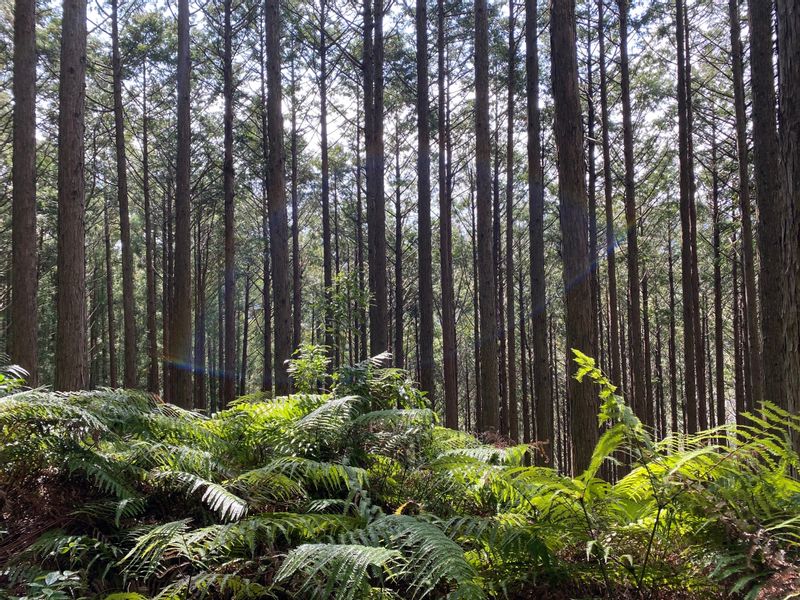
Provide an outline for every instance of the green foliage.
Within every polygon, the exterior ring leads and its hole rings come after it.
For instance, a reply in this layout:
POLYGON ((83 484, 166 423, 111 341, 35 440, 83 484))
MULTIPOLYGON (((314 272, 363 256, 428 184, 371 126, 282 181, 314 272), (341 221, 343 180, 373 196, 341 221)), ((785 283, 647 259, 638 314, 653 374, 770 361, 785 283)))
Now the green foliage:
POLYGON ((246 397, 211 417, 178 409, 145 394, 107 390, 72 394, 20 391, 0 399, 0 487, 6 494, 0 549, 8 549, 0 580, 17 597, 188 598, 468 598, 513 597, 522 589, 544 584, 609 595, 671 593, 703 597, 724 591, 752 598, 776 581, 795 573, 800 554, 800 484, 794 475, 800 463, 789 442, 789 430, 800 431, 800 418, 767 403, 744 424, 654 441, 591 358, 576 353, 577 376, 596 382, 602 402, 599 423, 604 429, 587 471, 572 477, 530 464, 532 450, 526 445, 501 447, 483 444, 469 434, 443 429, 403 371, 384 368, 384 356, 336 372, 330 394, 310 394, 325 374, 324 352, 308 347, 295 374, 306 379, 304 392, 284 398, 246 397), (612 483, 599 476, 621 456, 629 464, 624 477, 612 483))

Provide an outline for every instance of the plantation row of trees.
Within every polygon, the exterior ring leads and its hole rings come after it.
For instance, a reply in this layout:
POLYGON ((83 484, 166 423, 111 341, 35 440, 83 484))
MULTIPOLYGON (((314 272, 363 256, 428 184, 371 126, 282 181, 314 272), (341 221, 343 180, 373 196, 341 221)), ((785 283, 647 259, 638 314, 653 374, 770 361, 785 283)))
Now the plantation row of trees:
POLYGON ((0 203, 0 240, 11 252, 0 259, 1 335, 11 361, 29 371, 29 383, 68 390, 106 386, 148 389, 183 407, 216 410, 251 390, 290 392, 286 363, 294 348, 308 342, 326 345, 333 369, 390 350, 394 365, 410 369, 448 426, 545 443, 541 458, 570 473, 585 469, 598 436, 596 395, 589 384, 572 379, 571 348, 596 357, 644 422, 658 433, 696 431, 732 420, 764 399, 797 413, 800 391, 800 8, 799 0, 698 0, 503 2, 344 0, 285 0, 159 3, 145 0, 0 1, 0 203))

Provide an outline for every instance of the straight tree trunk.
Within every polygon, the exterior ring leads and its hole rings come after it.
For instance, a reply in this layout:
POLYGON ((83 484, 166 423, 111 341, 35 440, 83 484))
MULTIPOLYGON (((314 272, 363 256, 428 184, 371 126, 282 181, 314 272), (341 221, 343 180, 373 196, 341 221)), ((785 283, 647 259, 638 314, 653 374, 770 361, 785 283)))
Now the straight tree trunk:
POLYGON ((675 312, 676 308, 674 276, 673 260, 672 229, 671 224, 669 228, 668 249, 668 272, 669 294, 669 345, 668 349, 669 357, 670 399, 671 427, 671 431, 676 434, 679 430, 678 426, 677 363, 676 323, 675 312))
POLYGON ((599 59, 602 131, 603 174, 604 182, 604 198, 606 229, 606 249, 609 304, 609 347, 612 381, 617 385, 624 385, 620 364, 620 340, 618 310, 616 270, 616 237, 614 229, 613 184, 610 152, 609 125, 608 89, 606 65, 604 12, 605 0, 598 0, 598 21, 599 59))
MULTIPOLYGON (((748 165, 747 119, 745 105, 745 93, 743 75, 743 64, 741 44, 739 6, 738 0, 729 0, 730 37, 734 95, 739 183, 738 188, 739 203, 742 221, 743 265, 746 293, 749 299, 747 304, 748 316, 747 333, 751 349, 749 364, 753 386, 753 394, 756 401, 764 399, 763 393, 764 387, 762 363, 771 360, 766 357, 762 358, 760 332, 758 324, 758 315, 753 236, 752 230, 748 165)), ((721 393, 717 384, 717 394, 721 393)), ((715 269, 715 282, 717 274, 715 269)))
POLYGON ((111 253, 109 208, 107 199, 104 198, 104 239, 105 261, 106 301, 109 361, 109 383, 112 388, 118 388, 116 341, 116 334, 113 287, 113 272, 111 260, 111 253))
POLYGON ((383 186, 384 159, 383 154, 383 31, 384 0, 365 0, 364 55, 364 86, 366 165, 369 289, 371 297, 369 307, 370 353, 375 356, 389 349, 388 321, 388 294, 386 266, 385 202, 383 186))
POLYGON ((296 350, 300 346, 302 337, 302 273, 300 255, 299 228, 299 204, 298 185, 299 181, 298 156, 297 104, 296 95, 297 82, 296 77, 294 48, 293 46, 290 67, 291 84, 290 88, 291 100, 291 192, 292 224, 291 228, 292 242, 292 269, 293 277, 292 294, 293 338, 292 349, 296 350))
POLYGON ((88 370, 85 277, 85 237, 84 226, 85 212, 84 139, 87 9, 86 0, 63 0, 59 86, 58 185, 58 216, 56 292, 57 297, 56 318, 55 370, 54 389, 61 391, 85 389, 88 383, 88 370))
MULTIPOLYGON (((797 316, 800 303, 800 97, 800 6, 796 0, 777 0, 777 13, 779 49, 780 111, 780 146, 781 190, 786 208, 783 226, 783 238, 786 242, 786 291, 784 295, 783 312, 786 316, 786 370, 788 399, 788 410, 794 414, 800 413, 800 321, 797 316)), ((793 446, 796 452, 800 451, 800 432, 792 431, 793 446)))
POLYGON ((498 387, 498 342, 494 266, 492 214, 489 113, 488 17, 486 0, 474 0, 475 20, 475 82, 476 96, 475 105, 477 209, 478 261, 478 282, 480 313, 480 385, 482 405, 481 420, 478 425, 479 431, 497 431, 499 424, 498 387))
POLYGON ((633 406, 636 413, 647 425, 652 426, 653 422, 647 418, 653 412, 646 409, 647 393, 644 379, 645 367, 642 338, 638 237, 638 219, 635 192, 635 183, 633 133, 631 110, 630 85, 628 50, 628 22, 629 0, 618 0, 620 37, 621 93, 623 120, 623 136, 625 171, 625 206, 627 241, 627 264, 629 295, 629 310, 628 321, 630 330, 631 356, 631 374, 633 381, 633 406))
MULTIPOLYGON (((432 398, 435 392, 434 375, 433 341, 434 335, 433 308, 431 206, 430 150, 430 117, 428 61, 427 0, 416 0, 415 20, 416 36, 417 95, 416 96, 417 120, 417 151, 418 232, 419 292, 420 318, 420 388, 432 398)), ((457 421, 454 425, 451 418, 449 426, 457 428, 457 421)))
POLYGON ((321 169, 322 237, 323 253, 323 280, 325 303, 325 344, 328 354, 331 358, 334 351, 332 289, 333 283, 333 263, 331 243, 330 190, 329 157, 327 124, 327 44, 325 27, 327 16, 327 0, 321 0, 320 7, 319 36, 319 84, 320 106, 320 135, 321 169))
POLYGON ((206 389, 205 349, 206 343, 206 269, 207 259, 203 261, 203 255, 207 253, 207 243, 203 244, 202 235, 202 220, 198 215, 196 229, 195 258, 195 299, 194 356, 194 374, 193 407, 197 410, 205 410, 207 406, 206 389))
POLYGON ((274 334, 275 340, 274 363, 276 394, 284 395, 290 392, 290 385, 286 363, 291 354, 292 328, 288 270, 289 259, 288 240, 288 222, 285 189, 282 101, 281 62, 281 47, 280 42, 281 20, 279 0, 266 0, 266 39, 268 96, 267 101, 269 152, 268 169, 268 199, 271 261, 272 265, 272 286, 274 294, 274 334))
MULTIPOLYGON (((263 276, 262 299, 263 327, 263 359, 261 392, 273 392, 272 326, 271 281, 269 238, 270 231, 268 194, 269 180, 269 152, 265 60, 266 56, 264 35, 260 41, 260 87, 261 109, 262 151, 264 169, 262 173, 262 235, 264 242, 263 251, 263 276)), ((292 179, 293 240, 293 268, 299 271, 299 248, 295 243, 295 230, 297 226, 296 203, 296 138, 295 103, 293 99, 292 104, 292 179)), ((293 288, 294 299, 298 300, 299 286, 293 288)), ((296 271, 294 284, 298 286, 299 276, 296 271)), ((292 61, 292 78, 294 83, 294 61, 292 61)), ((294 85, 291 86, 292 94, 294 94, 294 85)), ((264 21, 263 26, 265 34, 266 25, 264 21)))
POLYGON ((697 432, 698 401, 696 381, 694 314, 692 286, 693 255, 692 248, 690 184, 691 177, 688 156, 689 151, 687 113, 687 85, 684 34, 684 0, 675 0, 676 10, 676 31, 678 60, 677 75, 677 89, 679 136, 680 188, 680 213, 682 237, 681 250, 681 281, 683 300, 683 316, 684 334, 683 338, 684 356, 684 380, 686 413, 684 417, 688 424, 688 433, 697 432))
MULTIPOLYGON (((720 215, 719 204, 719 177, 717 167, 717 152, 716 131, 714 131, 714 140, 712 144, 712 243, 714 259, 714 328, 716 399, 716 413, 717 417, 716 426, 725 424, 724 371, 724 353, 721 262, 722 264, 720 215)), ((740 165, 739 174, 745 178, 740 184, 739 188, 740 198, 740 210, 744 210, 742 203, 742 196, 747 194, 748 185, 746 163, 746 139, 744 147, 739 146, 740 156, 740 165), (745 169, 741 168, 741 161, 745 161, 745 169)), ((737 104, 737 137, 739 133, 738 112, 738 101, 737 104)))
POLYGON ((147 314, 148 364, 148 380, 147 389, 152 393, 157 393, 159 389, 159 378, 157 332, 155 268, 154 263, 155 257, 154 242, 155 234, 152 221, 150 185, 149 152, 149 123, 147 103, 147 62, 144 63, 142 77, 143 81, 142 90, 142 188, 145 225, 145 245, 147 314))
POLYGON ((516 389, 517 383, 515 343, 515 328, 516 324, 514 290, 514 278, 515 274, 513 241, 514 215, 514 118, 515 105, 514 100, 516 77, 516 26, 514 0, 509 0, 509 47, 507 106, 506 178, 506 231, 505 266, 507 298, 506 338, 508 415, 509 427, 509 435, 512 440, 519 440, 519 421, 516 389))
POLYGON ((234 88, 233 83, 232 28, 231 24, 232 0, 223 0, 224 19, 223 32, 223 95, 224 101, 223 124, 224 133, 223 140, 224 151, 223 168, 224 226, 224 260, 225 348, 222 407, 227 407, 235 399, 236 391, 236 313, 235 304, 236 282, 235 247, 235 207, 234 194, 235 178, 233 159, 233 100, 234 88))
MULTIPOLYGON (((395 238, 394 252, 395 256, 394 275, 394 346, 393 357, 395 366, 402 369, 405 364, 403 341, 404 324, 403 319, 404 315, 403 268, 403 222, 401 188, 400 151, 400 126, 399 119, 397 119, 395 129, 395 238)), ((420 318, 421 338, 420 343, 423 348, 426 344, 423 319, 421 313, 420 318)), ((420 356, 421 374, 424 370, 424 361, 420 356)), ((423 303, 420 295, 420 312, 424 312, 423 303)), ((422 286, 423 274, 421 269, 420 274, 420 289, 422 286)), ((428 266, 428 275, 430 275, 430 260, 428 266)), ((432 394, 428 393, 433 402, 432 394)), ((432 342, 432 330, 430 336, 432 342)))
MULTIPOLYGON (((553 99, 555 104, 555 118, 554 131, 558 157, 559 201, 564 265, 563 274, 566 314, 566 346, 568 354, 574 349, 590 356, 594 354, 594 322, 591 312, 591 282, 584 276, 589 270, 587 195, 585 187, 582 132, 577 60, 575 6, 574 0, 553 0, 551 7, 551 55, 553 99)), ((598 436, 597 421, 597 400, 591 381, 582 382, 569 378, 568 390, 571 424, 573 469, 581 473, 588 465, 598 436)))
MULTIPOLYGON (((455 309, 452 247, 452 199, 448 157, 450 149, 449 128, 449 108, 446 104, 446 89, 445 84, 446 66, 445 9, 444 0, 437 0, 437 55, 438 71, 437 75, 438 97, 438 180, 441 292, 442 314, 441 318, 443 351, 443 384, 445 411, 445 426, 458 430, 457 343, 455 325, 455 309)), ((469 403, 467 403, 467 418, 469 419, 469 403)), ((424 5, 424 0, 417 0, 424 5)))
POLYGON ((170 347, 167 353, 170 363, 172 392, 168 397, 170 401, 184 408, 191 407, 191 372, 186 367, 191 361, 191 247, 190 221, 191 187, 190 177, 191 143, 190 110, 190 32, 188 0, 178 0, 178 49, 177 72, 177 143, 175 211, 174 290, 172 295, 173 305, 171 312, 170 347))
POLYGON ((738 260, 736 246, 736 238, 734 233, 733 244, 732 272, 733 288, 733 315, 734 351, 734 380, 736 419, 736 423, 740 425, 744 423, 745 419, 742 416, 745 411, 745 400, 743 366, 742 335, 742 319, 741 302, 738 269, 738 260))
POLYGON ((242 341, 240 370, 238 386, 238 394, 243 397, 246 393, 246 389, 248 364, 249 317, 250 313, 250 296, 251 280, 248 272, 245 278, 245 293, 243 313, 242 341))
POLYGON ((122 89, 122 66, 119 46, 118 19, 118 0, 111 0, 113 93, 117 182, 117 196, 119 207, 120 229, 120 238, 122 250, 122 275, 124 350, 124 376, 123 380, 125 388, 134 388, 138 385, 137 362, 137 336, 135 320, 135 308, 133 252, 131 245, 126 153, 122 89))
POLYGON ((748 0, 750 40, 750 63, 752 98, 752 124, 754 176, 756 199, 758 210, 758 247, 760 256, 761 346, 766 349, 783 349, 764 353, 763 359, 764 397, 784 408, 788 407, 787 375, 784 360, 784 316, 782 312, 782 299, 785 282, 781 226, 786 207, 784 198, 779 192, 778 144, 776 114, 775 71, 773 65, 772 1, 748 0))
POLYGON ((14 17, 13 89, 14 95, 12 169, 12 226, 10 356, 12 362, 27 370, 27 384, 35 388, 38 384, 38 319, 37 296, 38 279, 37 275, 36 188, 36 31, 35 0, 15 0, 14 17))
POLYGON ((548 325, 546 298, 544 233, 544 177, 542 165, 541 136, 541 121, 539 103, 538 6, 538 0, 525 0, 526 22, 525 26, 526 46, 527 140, 529 220, 530 254, 531 333, 533 373, 532 384, 536 407, 534 435, 536 441, 543 445, 543 450, 535 456, 540 466, 546 463, 552 465, 555 442, 551 379, 549 364, 547 331, 548 325))
POLYGON ((479 294, 479 272, 477 232, 476 220, 475 189, 473 178, 470 171, 469 181, 470 189, 470 235, 472 255, 473 307, 473 336, 475 371, 476 417, 476 431, 483 432, 483 400, 481 394, 481 341, 480 328, 481 324, 479 294))
POLYGON ((645 268, 645 272, 642 279, 642 297, 643 343, 643 356, 645 367, 644 375, 645 379, 645 405, 643 413, 645 423, 657 430, 657 424, 654 411, 654 389, 652 377, 652 360, 649 311, 648 274, 645 268))

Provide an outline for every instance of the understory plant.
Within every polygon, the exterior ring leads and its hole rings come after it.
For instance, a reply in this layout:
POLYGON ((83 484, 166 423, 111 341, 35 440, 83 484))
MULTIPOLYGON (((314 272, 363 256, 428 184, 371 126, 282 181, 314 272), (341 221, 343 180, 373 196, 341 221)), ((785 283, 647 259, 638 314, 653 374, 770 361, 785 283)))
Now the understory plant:
POLYGON ((577 376, 598 384, 601 435, 588 469, 574 477, 531 465, 533 448, 524 444, 486 445, 470 434, 440 427, 435 413, 404 371, 386 367, 388 355, 343 368, 329 378, 323 352, 309 346, 298 354, 292 368, 299 392, 287 397, 253 394, 210 416, 180 409, 145 393, 109 389, 69 394, 17 390, 0 399, 0 581, 5 597, 144 599, 149 598, 529 598, 533 590, 563 590, 566 597, 713 597, 728 593, 744 597, 787 597, 800 580, 800 485, 794 475, 800 465, 789 441, 789 431, 800 431, 800 418, 766 403, 746 423, 656 441, 589 357, 576 353, 577 376), (602 477, 614 463, 624 475, 612 483, 602 477))

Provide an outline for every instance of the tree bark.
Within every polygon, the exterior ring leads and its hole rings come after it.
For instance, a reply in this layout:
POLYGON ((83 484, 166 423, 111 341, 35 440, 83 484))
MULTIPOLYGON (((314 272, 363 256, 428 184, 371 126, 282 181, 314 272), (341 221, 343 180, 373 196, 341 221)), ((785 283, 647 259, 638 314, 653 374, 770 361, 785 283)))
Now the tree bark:
MULTIPOLYGON (((452 246, 452 201, 449 156, 450 152, 449 107, 446 103, 447 99, 445 82, 446 68, 445 6, 444 0, 437 0, 437 57, 438 71, 437 76, 438 98, 438 182, 441 288, 442 315, 441 319, 443 350, 443 384, 445 412, 445 426, 458 430, 458 394, 457 345, 455 325, 455 309, 452 246)), ((467 404, 467 416, 469 419, 469 404, 467 404)))
POLYGON ((498 341, 493 248, 490 136, 489 127, 489 76, 488 17, 486 0, 475 0, 475 43, 474 52, 476 101, 475 106, 477 207, 478 263, 478 281, 480 312, 480 348, 481 378, 482 420, 479 424, 480 431, 496 431, 499 425, 498 402, 498 341))
POLYGON ((223 97, 224 101, 223 124, 223 140, 224 151, 223 168, 224 226, 224 299, 225 309, 224 326, 225 350, 223 384, 223 407, 227 407, 235 399, 236 391, 236 313, 235 304, 236 282, 235 247, 235 207, 234 194, 235 178, 233 159, 233 71, 231 14, 232 10, 232 0, 223 0, 224 17, 223 32, 223 97))
POLYGON ((276 394, 283 395, 289 392, 290 386, 286 362, 290 357, 292 338, 292 328, 288 270, 289 259, 288 242, 288 222, 285 190, 283 133, 280 38, 281 20, 279 0, 266 0, 266 37, 268 96, 267 100, 269 155, 269 181, 268 194, 273 291, 274 295, 274 333, 275 341, 274 362, 276 394))
POLYGON ((191 363, 191 244, 190 224, 191 200, 190 163, 191 157, 190 94, 190 32, 188 0, 178 0, 178 49, 177 72, 177 100, 178 104, 175 215, 174 286, 169 339, 170 347, 167 353, 170 363, 172 393, 168 397, 170 401, 184 408, 191 407, 191 371, 185 367, 191 363))
POLYGON ((514 1, 509 0, 509 18, 507 112, 506 173, 505 203, 506 207, 506 229, 505 266, 507 302, 506 334, 507 382, 509 436, 513 440, 519 440, 519 421, 517 401, 517 384, 515 336, 516 316, 515 317, 514 278, 515 274, 513 241, 514 217, 514 133, 516 66, 516 19, 514 1))
POLYGON ((58 219, 56 288, 57 300, 57 319, 54 386, 56 390, 69 391, 85 388, 88 383, 85 276, 85 234, 84 230, 85 208, 84 152, 85 84, 87 24, 85 0, 64 0, 63 5, 60 61, 58 163, 58 219))
MULTIPOLYGON (((755 190, 758 209, 758 247, 760 256, 761 346, 766 349, 784 349, 784 316, 782 312, 782 299, 785 281, 781 233, 781 225, 786 206, 784 198, 779 192, 778 143, 776 117, 775 71, 773 66, 772 1, 748 0, 750 40, 750 64, 752 96, 752 117, 753 155, 755 190)), ((764 397, 785 408, 788 406, 787 374, 784 363, 785 351, 768 351, 763 356, 764 397)))
POLYGON ((108 339, 109 371, 109 383, 112 388, 118 387, 117 364, 116 337, 113 285, 113 272, 111 260, 110 222, 108 201, 104 197, 104 211, 103 216, 104 232, 105 279, 106 285, 106 307, 108 339))
POLYGON ((149 153, 149 126, 147 98, 147 62, 144 63, 142 75, 142 183, 143 205, 145 225, 146 296, 148 353, 148 380, 147 389, 152 393, 157 393, 159 389, 159 377, 157 332, 155 266, 155 233, 153 227, 151 208, 149 153))
MULTIPOLYGON (((788 410, 795 415, 800 411, 800 323, 797 310, 800 305, 800 7, 797 0, 777 0, 777 14, 779 47, 780 113, 780 160, 782 193, 786 209, 783 227, 783 238, 786 242, 786 290, 784 295, 783 312, 786 318, 786 368, 788 399, 788 410)), ((800 451, 800 433, 792 431, 793 446, 796 452, 800 451)))
POLYGON ((547 334, 548 323, 546 296, 544 233, 544 177, 542 165, 541 136, 541 119, 539 105, 538 5, 538 0, 525 0, 526 22, 525 26, 526 46, 527 140, 529 222, 530 248, 529 252, 530 272, 532 361, 533 365, 533 390, 536 406, 534 435, 537 442, 544 445, 542 451, 535 456, 540 466, 546 463, 552 465, 555 442, 552 397, 547 334))
MULTIPOLYGON (((559 201, 564 265, 563 273, 566 314, 566 344, 568 353, 574 348, 590 356, 594 354, 594 321, 591 312, 591 293, 590 282, 586 275, 589 271, 587 198, 584 178, 583 141, 577 64, 575 6, 574 0, 553 0, 551 7, 551 72, 555 115, 554 133, 558 155, 559 201)), ((582 472, 588 465, 598 436, 597 423, 597 400, 590 381, 579 382, 570 377, 568 387, 570 407, 573 465, 575 472, 582 472)))
POLYGON ((137 336, 135 320, 135 306, 133 252, 131 244, 127 168, 122 90, 122 66, 119 46, 118 19, 118 0, 111 0, 113 101, 114 109, 117 191, 120 225, 120 238, 122 249, 122 275, 124 350, 124 376, 123 380, 125 388, 135 388, 138 384, 137 361, 137 336))
POLYGON ((633 381, 633 407, 640 419, 648 426, 654 425, 647 417, 652 414, 652 407, 648 413, 646 405, 647 391, 644 380, 645 366, 643 353, 638 240, 638 219, 635 192, 635 175, 632 119, 631 114, 630 81, 628 53, 628 22, 629 0, 618 0, 620 37, 621 93, 623 120, 623 137, 625 172, 625 207, 627 242, 627 264, 629 295, 629 310, 628 321, 631 338, 631 374, 633 381))
POLYGON ((14 7, 14 30, 13 87, 14 92, 12 170, 12 226, 10 356, 12 362, 27 370, 27 384, 35 388, 38 384, 38 319, 37 296, 38 279, 37 275, 36 188, 36 25, 35 0, 16 0, 14 7))

